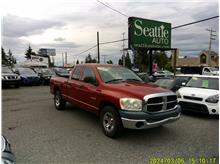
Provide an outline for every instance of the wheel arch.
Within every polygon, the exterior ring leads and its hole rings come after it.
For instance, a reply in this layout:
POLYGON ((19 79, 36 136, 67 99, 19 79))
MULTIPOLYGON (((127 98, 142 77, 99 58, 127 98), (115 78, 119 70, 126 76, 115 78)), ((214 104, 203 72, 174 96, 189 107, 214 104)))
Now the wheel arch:
POLYGON ((53 93, 55 94, 56 91, 60 91, 60 88, 58 86, 54 86, 53 93))
POLYGON ((110 106, 114 108, 118 113, 119 114, 118 108, 113 102, 106 100, 102 101, 101 101, 99 105, 99 109, 100 109, 98 113, 98 116, 100 116, 101 112, 105 106, 110 106))

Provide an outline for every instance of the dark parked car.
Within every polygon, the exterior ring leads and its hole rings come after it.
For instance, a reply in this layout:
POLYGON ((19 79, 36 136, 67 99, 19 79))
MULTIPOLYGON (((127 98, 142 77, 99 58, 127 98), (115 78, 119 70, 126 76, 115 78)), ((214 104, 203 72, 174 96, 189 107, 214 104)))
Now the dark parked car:
POLYGON ((41 81, 43 85, 48 85, 50 81, 50 79, 51 77, 56 75, 56 74, 52 69, 46 68, 41 68, 43 69, 39 69, 37 72, 40 77, 41 81))
POLYGON ((20 76, 21 78, 21 84, 24 85, 40 85, 41 83, 40 77, 38 76, 36 72, 35 72, 31 69, 30 68, 26 68, 20 67, 21 68, 17 68, 16 71, 20 76))
POLYGON ((144 72, 140 72, 142 73, 137 73, 137 74, 143 81, 147 83, 152 82, 152 76, 149 76, 148 73, 144 72))
POLYGON ((1 146, 2 151, 1 149, 2 153, 2 162, 0 163, 5 164, 15 164, 15 157, 11 150, 11 146, 8 140, 3 136, 2 135, 2 140, 1 144, 2 148, 1 146))
POLYGON ((2 87, 11 86, 15 86, 13 87, 19 88, 20 86, 20 80, 21 80, 19 75, 16 74, 12 72, 12 70, 7 67, 2 67, 2 87))
POLYGON ((183 78, 177 78, 179 77, 172 79, 165 79, 167 78, 163 79, 159 79, 155 82, 153 83, 164 88, 166 88, 172 90, 174 92, 175 92, 181 87, 185 84, 183 83, 189 82, 187 81, 183 78))
POLYGON ((52 69, 56 74, 58 76, 65 77, 69 77, 70 74, 68 70, 64 68, 60 68, 56 67, 57 68, 52 68, 52 69))
POLYGON ((181 80, 182 84, 182 85, 186 85, 188 81, 192 78, 193 75, 197 75, 195 74, 179 74, 175 76, 175 78, 181 80))

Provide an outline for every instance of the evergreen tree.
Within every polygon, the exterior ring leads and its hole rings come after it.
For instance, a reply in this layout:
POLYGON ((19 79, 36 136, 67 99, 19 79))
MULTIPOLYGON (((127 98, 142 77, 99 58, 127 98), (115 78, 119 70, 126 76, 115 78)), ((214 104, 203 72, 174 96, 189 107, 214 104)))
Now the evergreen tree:
POLYGON ((90 52, 87 57, 85 59, 85 63, 92 63, 92 58, 90 54, 90 52))
POLYGON ((123 62, 121 58, 118 60, 118 65, 123 65, 123 62))
POLYGON ((131 68, 132 64, 131 65, 131 61, 129 53, 128 52, 124 58, 123 54, 122 57, 119 59, 118 64, 119 65, 123 65, 123 61, 125 60, 125 65, 127 68, 131 68))
POLYGON ((29 46, 27 50, 26 49, 25 58, 27 59, 31 59, 31 55, 36 55, 36 53, 32 51, 32 49, 30 45, 29 46))
POLYGON ((9 58, 12 58, 12 53, 10 49, 9 50, 8 52, 9 58))
POLYGON ((94 58, 92 59, 91 55, 89 54, 91 53, 89 53, 85 60, 85 63, 97 63, 96 59, 94 58))
POLYGON ((132 65, 131 62, 130 56, 128 52, 127 53, 125 57, 125 66, 130 69, 132 65))
POLYGON ((2 64, 6 64, 6 60, 7 62, 6 58, 6 54, 2 46, 1 48, 1 56, 2 64))
POLYGON ((94 57, 94 59, 92 59, 92 63, 97 63, 97 61, 94 57))
POLYGON ((107 64, 113 64, 112 60, 108 60, 110 61, 107 61, 107 64))
POLYGON ((11 50, 9 49, 8 53, 8 57, 7 61, 8 65, 13 66, 15 63, 16 65, 16 60, 12 54, 11 50))
POLYGON ((171 65, 170 59, 169 59, 164 51, 160 52, 156 52, 153 56, 153 57, 158 65, 160 69, 170 69, 171 65))

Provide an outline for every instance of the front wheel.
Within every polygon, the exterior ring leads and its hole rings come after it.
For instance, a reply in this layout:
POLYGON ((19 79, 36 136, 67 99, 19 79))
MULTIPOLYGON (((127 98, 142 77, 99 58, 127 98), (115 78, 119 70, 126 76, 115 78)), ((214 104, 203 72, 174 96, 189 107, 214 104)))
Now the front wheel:
POLYGON ((60 92, 61 91, 56 91, 54 95, 54 104, 57 110, 65 110, 65 106, 66 104, 65 100, 63 100, 62 96, 60 92))
POLYGON ((101 126, 102 124, 102 129, 105 135, 109 137, 113 138, 120 135, 121 132, 123 128, 120 117, 118 113, 114 107, 110 106, 107 106, 103 108, 101 112, 100 118, 101 126))

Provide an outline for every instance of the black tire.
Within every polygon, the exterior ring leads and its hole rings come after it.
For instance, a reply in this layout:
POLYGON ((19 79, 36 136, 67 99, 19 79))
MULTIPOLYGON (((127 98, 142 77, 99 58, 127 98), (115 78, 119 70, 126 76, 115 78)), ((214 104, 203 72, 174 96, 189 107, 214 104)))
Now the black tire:
POLYGON ((65 110, 66 101, 63 99, 61 94, 60 91, 55 91, 54 98, 54 104, 57 110, 65 110))
POLYGON ((115 108, 111 106, 105 106, 102 110, 100 116, 100 122, 102 127, 103 133, 107 136, 111 138, 114 138, 120 135, 123 128, 120 116, 119 115, 115 108))
POLYGON ((45 80, 43 78, 41 81, 41 85, 45 85, 45 80))

